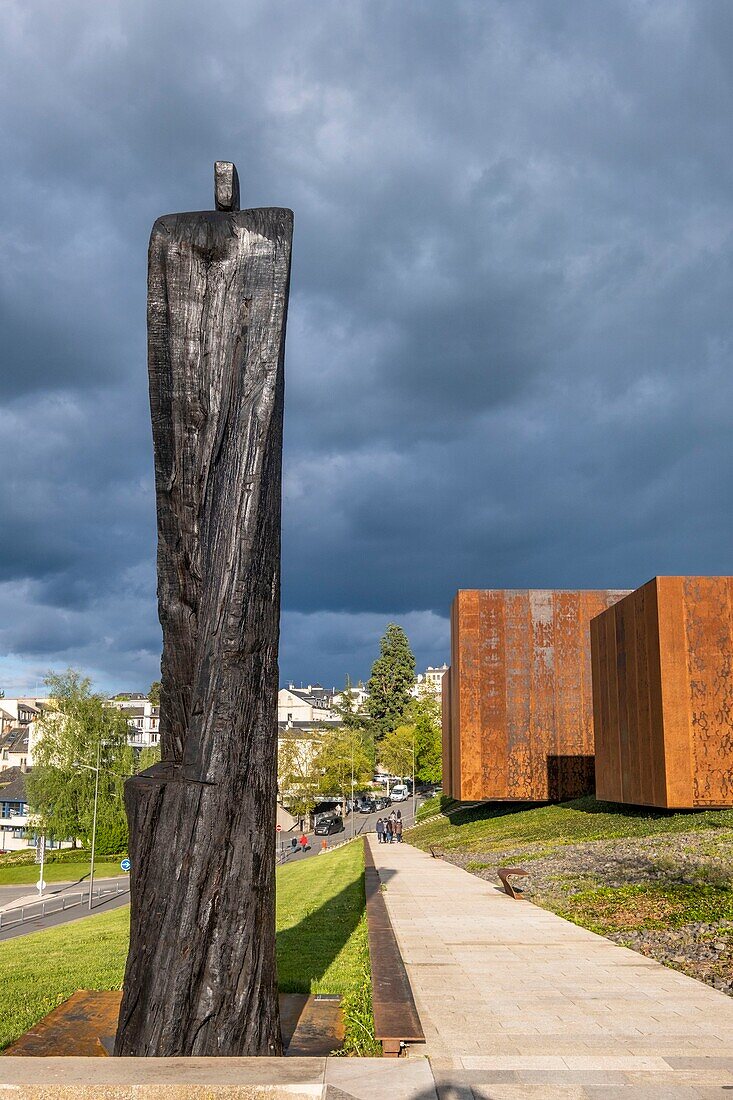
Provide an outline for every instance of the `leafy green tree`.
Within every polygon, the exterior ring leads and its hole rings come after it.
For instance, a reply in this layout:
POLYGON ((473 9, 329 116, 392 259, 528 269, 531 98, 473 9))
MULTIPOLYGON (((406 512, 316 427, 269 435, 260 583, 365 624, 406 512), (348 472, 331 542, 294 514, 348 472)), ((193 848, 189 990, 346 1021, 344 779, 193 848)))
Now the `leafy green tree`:
POLYGON ((418 781, 426 783, 439 783, 442 777, 442 724, 441 703, 439 695, 433 691, 427 689, 409 703, 407 715, 415 729, 415 774, 418 781))
POLYGON ((377 740, 400 725, 411 697, 410 693, 415 681, 415 660, 406 634, 400 626, 390 622, 380 643, 380 655, 373 664, 367 687, 369 697, 368 708, 371 726, 377 740))
POLYGON ((324 794, 339 794, 342 802, 342 811, 345 816, 345 799, 354 792, 369 785, 373 774, 374 760, 374 749, 372 740, 366 731, 360 728, 338 727, 323 730, 316 758, 316 766, 320 775, 320 791, 324 794))
POLYGON ((152 682, 148 692, 148 698, 152 706, 160 706, 160 692, 161 684, 159 680, 157 680, 152 682))
POLYGON ((55 839, 87 843, 91 841, 96 771, 99 758, 99 776, 97 834, 97 849, 100 853, 125 850, 127 843, 127 828, 123 799, 123 780, 134 772, 134 752, 128 744, 129 727, 123 713, 106 705, 104 696, 91 692, 91 681, 70 668, 63 674, 50 674, 46 679, 51 702, 37 722, 38 739, 33 748, 34 764, 27 777, 29 804, 36 826, 55 839))
POLYGON ((317 803, 321 773, 318 763, 319 744, 315 739, 284 736, 280 742, 278 753, 278 787, 284 802, 292 814, 301 821, 311 813, 317 803))
POLYGON ((140 751, 137 762, 137 771, 141 772, 151 767, 161 759, 161 753, 160 744, 143 747, 140 751))
POLYGON ((117 799, 101 798, 103 776, 100 772, 100 796, 95 844, 95 862, 97 856, 102 856, 126 852, 128 847, 128 827, 123 804, 121 808, 117 799))
POLYGON ((428 690, 411 700, 405 711, 405 722, 395 730, 386 734, 380 743, 379 750, 380 762, 393 774, 403 776, 412 775, 414 750, 415 781, 429 783, 439 782, 442 776, 442 724, 440 699, 436 693, 428 690))
POLYGON ((413 754, 415 743, 415 727, 411 725, 402 725, 385 734, 379 745, 379 753, 380 763, 393 775, 404 777, 412 775, 413 761, 413 754))

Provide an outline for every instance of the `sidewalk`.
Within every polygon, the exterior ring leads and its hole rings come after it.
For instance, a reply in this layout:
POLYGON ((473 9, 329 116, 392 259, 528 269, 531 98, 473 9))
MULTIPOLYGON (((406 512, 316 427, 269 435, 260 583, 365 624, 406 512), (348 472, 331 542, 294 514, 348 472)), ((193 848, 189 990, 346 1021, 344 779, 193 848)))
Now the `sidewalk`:
POLYGON ((429 1063, 423 1059, 303 1058, 87 1058, 73 1057, 0 1057, 0 1093, 16 1100, 437 1100, 429 1063))
POLYGON ((709 987, 523 901, 513 901, 497 887, 408 845, 381 845, 369 839, 391 919, 404 960, 426 1036, 428 1053, 442 1100, 469 1100, 473 1095, 511 1100, 521 1097, 666 1098, 726 1097, 733 1089, 733 1000, 709 987))

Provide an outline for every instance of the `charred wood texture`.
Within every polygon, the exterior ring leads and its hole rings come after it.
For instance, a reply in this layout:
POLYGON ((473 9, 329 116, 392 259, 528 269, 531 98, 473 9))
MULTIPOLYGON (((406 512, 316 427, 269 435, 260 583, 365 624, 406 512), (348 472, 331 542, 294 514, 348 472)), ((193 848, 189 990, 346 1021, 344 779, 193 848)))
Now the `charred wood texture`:
POLYGON ((163 636, 161 704, 161 763, 127 782, 125 799, 130 828, 131 884, 131 940, 115 1052, 118 1056, 261 1055, 281 1053, 275 958, 274 867, 277 732, 276 711, 279 601, 283 362, 293 218, 285 209, 239 210, 236 169, 221 161, 215 168, 216 211, 165 215, 154 224, 149 249, 148 351, 158 518, 158 597, 163 636))

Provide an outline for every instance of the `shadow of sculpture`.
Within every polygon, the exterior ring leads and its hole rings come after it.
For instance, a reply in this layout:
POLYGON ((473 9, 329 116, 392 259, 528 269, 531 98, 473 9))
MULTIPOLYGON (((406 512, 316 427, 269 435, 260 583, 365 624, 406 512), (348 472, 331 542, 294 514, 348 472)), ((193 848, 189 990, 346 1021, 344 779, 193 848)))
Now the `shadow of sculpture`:
POLYGON ((341 993, 342 988, 322 989, 319 984, 342 952, 359 923, 365 911, 364 873, 362 869, 340 891, 312 910, 306 909, 295 924, 277 930, 276 947, 279 988, 281 992, 299 993, 320 992, 341 993))

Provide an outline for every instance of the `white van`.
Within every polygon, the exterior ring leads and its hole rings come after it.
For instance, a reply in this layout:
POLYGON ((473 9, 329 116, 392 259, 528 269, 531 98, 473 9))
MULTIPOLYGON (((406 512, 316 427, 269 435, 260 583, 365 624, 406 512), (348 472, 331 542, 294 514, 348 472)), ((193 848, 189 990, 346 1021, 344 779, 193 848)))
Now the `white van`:
POLYGON ((407 786, 403 784, 397 784, 391 790, 390 795, 392 802, 399 802, 406 801, 409 797, 409 791, 407 786))

